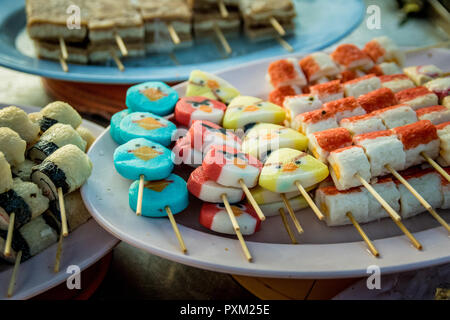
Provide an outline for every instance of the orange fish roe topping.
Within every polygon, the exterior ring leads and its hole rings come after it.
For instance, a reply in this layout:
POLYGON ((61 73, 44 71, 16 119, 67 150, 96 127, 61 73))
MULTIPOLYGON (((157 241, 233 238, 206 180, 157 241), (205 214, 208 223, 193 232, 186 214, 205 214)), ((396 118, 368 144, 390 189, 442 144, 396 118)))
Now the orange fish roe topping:
POLYGON ((450 125, 450 122, 446 122, 435 126, 437 130, 440 130, 445 128, 450 125))
POLYGON ((323 95, 329 95, 343 92, 343 88, 340 82, 340 80, 335 80, 321 84, 318 84, 310 87, 310 92, 314 94, 323 95))
POLYGON ((376 65, 368 71, 369 73, 374 74, 377 76, 382 76, 384 75, 383 71, 379 65, 376 65))
POLYGON ((370 59, 368 55, 362 51, 356 46, 352 44, 343 44, 339 46, 338 46, 335 51, 331 54, 332 59, 341 65, 348 67, 352 62, 364 59, 370 59))
POLYGON ((333 195, 344 194, 357 193, 362 192, 361 188, 360 187, 356 187, 345 190, 339 190, 334 186, 329 186, 325 187, 322 187, 317 190, 323 191, 322 192, 326 195, 333 195))
POLYGON ((427 107, 416 110, 416 113, 418 117, 422 116, 423 115, 435 112, 438 112, 447 110, 447 108, 443 106, 439 105, 434 105, 436 106, 427 107))
POLYGON ((354 122, 371 118, 375 117, 376 116, 372 113, 370 113, 368 114, 356 116, 351 117, 342 119, 341 122, 354 122))
POLYGON ((363 49, 363 52, 367 54, 376 64, 380 58, 384 56, 386 52, 384 48, 377 42, 377 41, 373 40, 367 43, 363 49))
POLYGON ((370 140, 375 139, 381 137, 392 136, 394 133, 390 130, 380 130, 382 131, 378 131, 367 133, 354 136, 353 140, 357 143, 357 142, 361 142, 365 140, 370 140))
POLYGON ((355 79, 358 78, 356 71, 352 70, 345 70, 340 73, 340 79, 342 83, 346 83, 347 82, 355 79))
POLYGON ((396 105, 388 107, 378 110, 375 111, 370 114, 374 115, 378 115, 388 111, 391 110, 403 107, 409 107, 408 105, 404 104, 400 104, 396 105))
POLYGON ((320 109, 308 112, 298 115, 303 122, 308 123, 316 123, 320 121, 328 119, 335 116, 335 113, 326 111, 322 108, 320 109))
POLYGON ((406 102, 415 99, 415 98, 429 94, 433 93, 425 87, 424 86, 420 86, 414 88, 406 89, 396 93, 396 97, 400 104, 401 103, 406 102))
POLYGON ((279 84, 283 82, 297 78, 298 74, 296 70, 294 65, 290 61, 286 60, 278 60, 270 64, 268 68, 268 72, 270 76, 271 83, 274 87, 278 87, 279 84))
POLYGON ((384 75, 379 77, 382 83, 387 82, 389 82, 395 80, 408 80, 409 78, 404 74, 395 74, 391 75, 384 75))
POLYGON ((331 129, 313 133, 319 146, 326 151, 332 151, 352 144, 352 137, 348 129, 342 128, 335 128, 331 129))
POLYGON ((363 76, 362 76, 352 80, 348 81, 344 83, 344 86, 349 85, 372 78, 376 77, 375 76, 374 74, 368 74, 363 76))
POLYGON ((341 148, 331 151, 332 153, 336 154, 342 152, 343 152, 350 149, 359 148, 363 149, 363 147, 361 146, 355 145, 351 145, 353 146, 349 146, 341 148))
POLYGON ((293 86, 284 86, 273 90, 274 91, 270 92, 268 100, 273 103, 282 107, 285 97, 290 96, 296 95, 298 93, 293 86))
POLYGON ((391 89, 387 88, 381 88, 361 96, 357 99, 359 103, 364 109, 368 113, 384 108, 398 104, 394 93, 391 89))
POLYGON ((433 124, 428 120, 422 120, 415 123, 391 129, 396 133, 403 144, 406 150, 414 148, 421 144, 426 144, 434 140, 438 139, 437 130, 433 124))
POLYGON ((311 56, 304 57, 306 58, 301 59, 299 63, 308 80, 309 80, 311 76, 312 76, 320 70, 320 66, 316 63, 315 59, 311 56))
POLYGON ((323 107, 326 111, 333 112, 340 112, 348 110, 353 110, 361 106, 359 104, 356 99, 356 98, 352 97, 348 97, 346 98, 340 99, 326 103, 323 107))

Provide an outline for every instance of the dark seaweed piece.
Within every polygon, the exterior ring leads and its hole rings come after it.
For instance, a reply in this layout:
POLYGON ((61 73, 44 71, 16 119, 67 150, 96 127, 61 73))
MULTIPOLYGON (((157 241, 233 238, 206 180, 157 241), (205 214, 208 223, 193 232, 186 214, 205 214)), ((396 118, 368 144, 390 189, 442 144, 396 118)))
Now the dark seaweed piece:
POLYGON ((40 140, 29 150, 29 154, 34 149, 41 151, 45 156, 46 157, 53 153, 54 152, 59 148, 55 143, 47 141, 40 140))
MULTIPOLYGON (((59 169, 57 165, 50 161, 45 161, 39 165, 32 170, 32 172, 31 177, 37 171, 38 171, 44 174, 52 181, 56 188, 62 188, 64 195, 68 192, 70 188, 66 181, 66 177, 64 172, 62 171, 64 170, 59 169)), ((57 198, 57 195, 55 195, 55 198, 57 198)))
POLYGON ((15 215, 14 227, 19 228, 26 223, 30 221, 32 214, 30 208, 23 198, 18 195, 13 189, 12 189, 0 194, 0 205, 10 216, 14 211, 15 215))
POLYGON ((59 214, 55 214, 53 210, 55 204, 51 204, 58 201, 51 201, 49 210, 46 211, 42 216, 47 225, 49 225, 52 229, 56 231, 58 235, 60 235, 61 229, 61 225, 60 216, 59 214))
MULTIPOLYGON (((20 233, 21 232, 14 232, 12 239, 11 246, 13 250, 17 253, 22 250, 22 255, 21 262, 23 262, 31 258, 30 250, 29 246, 23 237, 20 233)), ((4 239, 6 239, 7 235, 7 231, 5 230, 0 230, 0 237, 4 239)))
POLYGON ((50 128, 52 126, 57 123, 58 123, 58 121, 50 118, 44 117, 39 121, 39 124, 42 132, 44 132, 50 128))

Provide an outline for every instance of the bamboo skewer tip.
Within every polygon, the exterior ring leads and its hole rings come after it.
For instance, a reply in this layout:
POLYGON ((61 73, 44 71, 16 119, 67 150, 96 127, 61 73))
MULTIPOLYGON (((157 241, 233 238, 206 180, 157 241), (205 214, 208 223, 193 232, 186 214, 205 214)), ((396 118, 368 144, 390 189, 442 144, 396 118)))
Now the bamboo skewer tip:
POLYGON ((286 31, 276 18, 272 17, 270 17, 269 20, 274 29, 275 29, 280 36, 284 36, 286 35, 286 31))
POLYGON ((298 244, 298 242, 295 237, 289 225, 283 208, 279 208, 279 212, 284 226, 291 240, 292 244, 298 244))
POLYGON ((316 215, 319 220, 322 221, 326 218, 317 206, 306 190, 301 184, 299 181, 296 181, 295 184, 302 195, 307 202, 310 207, 316 215))
POLYGON ((142 214, 143 193, 144 189, 144 175, 140 175, 139 183, 138 196, 137 202, 136 213, 137 216, 141 216, 142 214))
POLYGON ((55 259, 54 272, 54 273, 58 273, 60 269, 60 264, 62 252, 62 248, 63 238, 62 232, 59 237, 57 250, 55 259))
POLYGON ((294 211, 287 198, 285 194, 281 193, 280 195, 291 218, 299 234, 302 234, 304 231, 301 225, 296 216, 294 211))
POLYGON ((118 47, 123 57, 124 55, 124 57, 128 56, 128 51, 126 46, 122 38, 118 33, 119 32, 115 31, 114 34, 115 39, 118 47))
POLYGON ((63 193, 62 188, 58 188, 58 198, 60 210, 61 219, 62 229, 62 233, 64 237, 67 237, 69 233, 68 231, 67 218, 64 200, 64 196, 63 193))
POLYGON ((182 237, 174 217, 172 212, 169 206, 166 206, 165 209, 166 212, 175 234, 178 240, 182 253, 187 254, 187 249, 184 241, 182 237))
POLYGON ((378 257, 379 257, 379 253, 378 251, 371 240, 370 239, 356 220, 350 212, 347 212, 346 215, 353 225, 357 231, 361 236, 365 242, 368 247, 369 251, 371 252, 373 256, 378 257))
POLYGON ((13 271, 8 288, 7 295, 9 298, 13 296, 13 295, 15 284, 17 277, 18 271, 22 256, 22 251, 19 251, 17 254, 14 266, 13 271))
POLYGON ((244 182, 243 179, 240 179, 239 182, 240 185, 246 195, 247 198, 254 209, 258 216, 261 221, 265 221, 266 219, 265 215, 264 214, 257 203, 250 191, 244 182))

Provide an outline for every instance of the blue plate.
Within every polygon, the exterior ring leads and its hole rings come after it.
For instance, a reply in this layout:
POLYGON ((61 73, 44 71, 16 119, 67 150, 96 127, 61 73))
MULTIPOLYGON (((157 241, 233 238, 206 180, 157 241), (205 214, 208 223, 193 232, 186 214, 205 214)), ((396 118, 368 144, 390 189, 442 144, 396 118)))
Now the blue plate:
MULTIPOLYGON (((61 80, 98 83, 106 83, 127 84, 153 80, 168 81, 181 81, 187 79, 192 69, 201 69, 207 71, 215 71, 235 65, 263 58, 278 56, 287 53, 275 40, 271 40, 258 43, 251 43, 243 36, 229 41, 233 51, 231 56, 224 58, 223 54, 214 41, 207 43, 197 43, 191 49, 181 49, 175 52, 177 64, 167 54, 155 55, 148 55, 144 58, 123 59, 126 70, 122 73, 111 63, 103 65, 81 65, 69 64, 69 73, 63 72, 58 62, 37 59, 23 53, 16 47, 16 39, 24 30, 26 23, 24 0, 2 1, 0 13, 0 65, 24 72, 61 80)), ((365 6, 362 0, 295 0, 298 14, 296 24, 296 35, 285 38, 297 52, 307 52, 320 50, 340 40, 356 28, 361 22, 365 12, 365 6)))

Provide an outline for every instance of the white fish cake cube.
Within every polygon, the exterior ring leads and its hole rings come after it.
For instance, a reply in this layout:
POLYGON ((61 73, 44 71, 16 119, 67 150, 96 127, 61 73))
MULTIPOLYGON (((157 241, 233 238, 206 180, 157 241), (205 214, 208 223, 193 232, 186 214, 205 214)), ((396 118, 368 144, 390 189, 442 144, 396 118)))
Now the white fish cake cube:
POLYGON ((333 77, 339 74, 339 68, 330 57, 329 55, 323 52, 315 52, 304 58, 299 61, 300 65, 309 81, 312 82, 318 81, 320 79, 326 77, 333 77))
POLYGON ((330 102, 324 104, 323 110, 327 112, 335 114, 336 118, 338 122, 343 119, 355 116, 360 116, 366 114, 366 112, 360 105, 355 97, 348 97, 330 102))
POLYGON ((370 165, 367 157, 364 152, 363 148, 359 146, 352 146, 343 148, 330 152, 328 159, 330 166, 330 173, 335 184, 338 190, 344 190, 361 185, 360 180, 355 176, 358 174, 367 181, 371 179, 370 165))
POLYGON ((423 86, 412 88, 396 92, 396 98, 400 104, 406 104, 410 106, 414 110, 418 110, 418 109, 436 105, 440 102, 437 95, 429 90, 423 86))
POLYGON ((415 85, 406 75, 402 74, 397 74, 393 75, 388 75, 380 76, 381 84, 382 87, 389 88, 395 93, 408 89, 416 87, 415 86, 415 85))
POLYGON ((372 60, 376 63, 387 62, 394 62, 399 65, 403 65, 405 60, 405 53, 397 46, 393 40, 385 36, 380 36, 382 37, 377 37, 368 42, 363 49, 363 52, 370 56, 372 60))
POLYGON ((326 112, 326 111, 322 109, 317 110, 301 114, 297 116, 292 124, 292 127, 306 135, 316 132, 339 127, 334 113, 326 112))
POLYGON ((450 77, 446 77, 444 78, 440 78, 427 82, 425 85, 429 90, 435 93, 438 97, 440 102, 444 102, 443 101, 446 97, 450 95, 450 77))
POLYGON ((293 120, 297 115, 308 112, 320 109, 323 104, 319 99, 317 95, 305 94, 300 94, 302 95, 289 96, 284 99, 283 106, 285 110, 288 121, 293 120))
POLYGON ((360 96, 381 88, 381 82, 379 78, 372 74, 371 74, 352 80, 348 81, 343 84, 345 95, 347 98, 352 96, 356 98, 360 96))
POLYGON ((435 106, 420 109, 416 111, 418 119, 421 120, 427 120, 431 121, 434 125, 438 125, 450 121, 450 110, 448 109, 444 106, 437 105, 435 106))
POLYGON ((296 58, 288 58, 286 59, 282 59, 271 63, 268 68, 267 79, 271 85, 275 88, 294 85, 301 87, 307 84, 306 78, 296 58))
POLYGON ((340 122, 340 126, 349 130, 353 135, 358 135, 378 131, 385 130, 387 129, 380 117, 376 116, 371 113, 371 114, 342 119, 340 122))
MULTIPOLYGON (((442 205, 441 181, 440 175, 434 171, 427 171, 420 169, 419 171, 406 174, 402 173, 403 176, 416 191, 434 208, 438 208, 442 205)), ((398 188, 400 193, 401 210, 400 213, 403 218, 409 218, 425 211, 424 207, 420 203, 414 196, 405 186, 398 184, 398 188)))
MULTIPOLYGON (((442 209, 449 209, 450 207, 450 182, 448 182, 445 178, 441 176, 441 187, 442 199, 442 203, 440 207, 442 209)), ((446 172, 449 173, 450 173, 450 169, 449 168, 445 168, 446 172)))
POLYGON ((385 108, 372 113, 376 115, 381 118, 386 128, 390 129, 394 128, 417 122, 418 120, 417 116, 413 109, 407 105, 397 105, 391 107, 385 108))
MULTIPOLYGON (((389 178, 383 178, 378 180, 376 184, 372 184, 372 186, 378 193, 396 212, 400 212, 400 193, 397 188, 396 184, 389 178)), ((381 205, 365 187, 364 190, 368 196, 369 220, 372 221, 387 217, 389 216, 385 209, 381 205)))
POLYGON ((443 150, 449 150, 450 152, 450 122, 445 122, 447 123, 443 123, 436 126, 437 132, 437 134, 440 140, 440 149, 443 150))
POLYGON ((434 65, 423 65, 419 66, 414 66, 408 67, 404 69, 404 73, 418 86, 421 86, 430 81, 434 79, 438 78, 442 75, 443 71, 439 68, 434 65))
POLYGON ((321 83, 311 86, 310 89, 311 94, 317 95, 322 102, 324 103, 344 98, 344 89, 342 85, 338 79, 333 81, 329 81, 324 83, 321 83))
POLYGON ((351 134, 347 129, 343 128, 334 128, 314 133, 308 134, 308 148, 313 155, 318 159, 324 163, 326 163, 330 152, 335 150, 349 146, 352 144, 352 138, 351 134))
POLYGON ((384 62, 374 66, 369 72, 369 73, 373 73, 379 75, 390 75, 403 73, 400 67, 394 62, 384 62))
POLYGON ((354 188, 340 193, 333 185, 329 187, 326 187, 317 189, 316 192, 315 202, 325 216, 325 220, 328 226, 337 226, 351 224, 351 221, 347 218, 347 213, 350 212, 357 221, 365 222, 368 221, 368 198, 361 188, 354 188))
POLYGON ((369 160, 371 168, 371 173, 372 177, 382 176, 391 173, 385 167, 388 163, 394 170, 400 170, 404 169, 406 155, 403 149, 403 144, 391 131, 387 130, 385 131, 375 132, 357 136, 354 137, 354 143, 363 147, 369 160))

